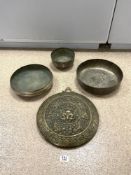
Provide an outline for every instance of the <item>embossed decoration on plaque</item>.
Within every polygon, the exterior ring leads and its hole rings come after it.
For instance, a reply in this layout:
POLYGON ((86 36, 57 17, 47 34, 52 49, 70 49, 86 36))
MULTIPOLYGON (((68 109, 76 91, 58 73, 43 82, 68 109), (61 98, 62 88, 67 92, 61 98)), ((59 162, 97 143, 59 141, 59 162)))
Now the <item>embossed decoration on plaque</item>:
POLYGON ((41 106, 38 112, 37 117, 37 123, 39 128, 41 132, 45 137, 48 141, 57 146, 64 147, 72 147, 79 146, 89 141, 95 134, 97 130, 99 121, 98 114, 96 109, 94 105, 85 97, 81 95, 74 92, 65 91, 65 92, 60 93, 53 96, 47 99, 41 106))

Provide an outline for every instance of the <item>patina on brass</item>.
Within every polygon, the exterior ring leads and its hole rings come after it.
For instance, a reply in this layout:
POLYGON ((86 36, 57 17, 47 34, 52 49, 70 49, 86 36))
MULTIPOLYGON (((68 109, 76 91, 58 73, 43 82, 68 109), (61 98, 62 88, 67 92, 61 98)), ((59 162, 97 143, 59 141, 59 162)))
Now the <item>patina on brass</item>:
POLYGON ((52 61, 55 67, 59 69, 66 69, 72 67, 73 65, 75 54, 73 50, 66 48, 58 48, 60 49, 55 49, 51 54, 52 61))
POLYGON ((11 87, 15 92, 16 94, 21 96, 24 97, 33 97, 41 94, 46 92, 51 89, 53 82, 53 76, 50 70, 46 67, 42 65, 38 64, 32 64, 19 68, 21 69, 16 70, 11 77, 10 81, 11 87))
POLYGON ((42 133, 46 140, 47 140, 54 145, 67 148, 76 147, 81 145, 84 144, 92 139, 96 132, 98 127, 99 122, 99 118, 98 113, 95 107, 91 101, 85 97, 77 93, 73 92, 69 89, 66 89, 66 91, 57 94, 50 97, 45 101, 43 102, 38 111, 37 116, 37 124, 40 131, 42 133))
POLYGON ((122 80, 123 76, 122 70, 115 64, 109 61, 100 59, 91 59, 93 60, 88 60, 80 64, 77 69, 77 79, 82 88, 94 94, 102 95, 110 93, 119 87, 120 84, 122 80))

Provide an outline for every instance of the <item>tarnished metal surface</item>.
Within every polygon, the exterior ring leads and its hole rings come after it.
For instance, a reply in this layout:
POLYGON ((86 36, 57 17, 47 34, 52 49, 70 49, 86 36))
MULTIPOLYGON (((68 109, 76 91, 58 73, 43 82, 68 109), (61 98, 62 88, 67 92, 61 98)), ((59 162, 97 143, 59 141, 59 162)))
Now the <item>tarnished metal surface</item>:
POLYGON ((107 94, 113 91, 118 88, 122 80, 123 76, 122 70, 115 64, 109 61, 100 59, 91 59, 93 60, 88 60, 80 64, 77 69, 77 78, 80 85, 86 90, 90 92, 95 94, 102 95, 107 94))
POLYGON ((99 119, 97 111, 95 107, 92 102, 85 97, 77 93, 67 90, 65 91, 57 94, 50 97, 41 105, 37 114, 37 123, 39 128, 41 132, 48 141, 57 146, 62 147, 74 147, 79 146, 87 142, 91 139, 92 139, 96 132, 98 127, 99 121, 99 119))
POLYGON ((55 67, 57 67, 59 69, 65 69, 73 66, 73 65, 75 54, 73 50, 65 48, 58 48, 60 49, 55 49, 51 54, 52 61, 55 67))
POLYGON ((38 64, 31 64, 26 66, 19 68, 21 69, 16 70, 11 77, 10 83, 12 88, 15 92, 18 95, 26 97, 32 97, 38 95, 39 95, 48 91, 52 86, 53 80, 53 76, 49 69, 46 67, 42 65, 38 64))

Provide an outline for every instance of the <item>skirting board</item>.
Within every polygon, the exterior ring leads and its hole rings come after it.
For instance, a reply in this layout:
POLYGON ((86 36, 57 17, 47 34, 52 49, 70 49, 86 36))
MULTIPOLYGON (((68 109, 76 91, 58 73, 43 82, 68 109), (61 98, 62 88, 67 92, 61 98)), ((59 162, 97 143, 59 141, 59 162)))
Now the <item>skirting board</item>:
POLYGON ((121 49, 130 50, 131 48, 131 44, 111 44, 111 49, 121 49))
POLYGON ((75 49, 97 49, 99 48, 99 44, 93 43, 89 44, 91 43, 57 43, 53 42, 55 43, 39 42, 20 42, 16 41, 18 42, 13 41, 15 42, 11 41, 0 41, 0 48, 46 48, 44 49, 53 48, 58 48, 63 47, 75 49))

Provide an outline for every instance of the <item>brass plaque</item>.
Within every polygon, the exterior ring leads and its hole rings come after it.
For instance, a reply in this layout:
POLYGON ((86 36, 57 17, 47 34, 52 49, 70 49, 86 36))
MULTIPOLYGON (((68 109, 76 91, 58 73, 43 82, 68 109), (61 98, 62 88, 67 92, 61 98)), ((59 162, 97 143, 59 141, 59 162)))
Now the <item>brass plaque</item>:
POLYGON ((51 143, 59 147, 63 147, 67 148, 76 147, 81 145, 91 140, 95 134, 97 130, 99 122, 99 118, 98 113, 95 107, 91 101, 82 95, 79 94, 71 91, 69 89, 61 93, 59 93, 50 97, 45 101, 43 102, 38 111, 37 116, 37 121, 38 127, 45 138, 47 140, 51 143))

